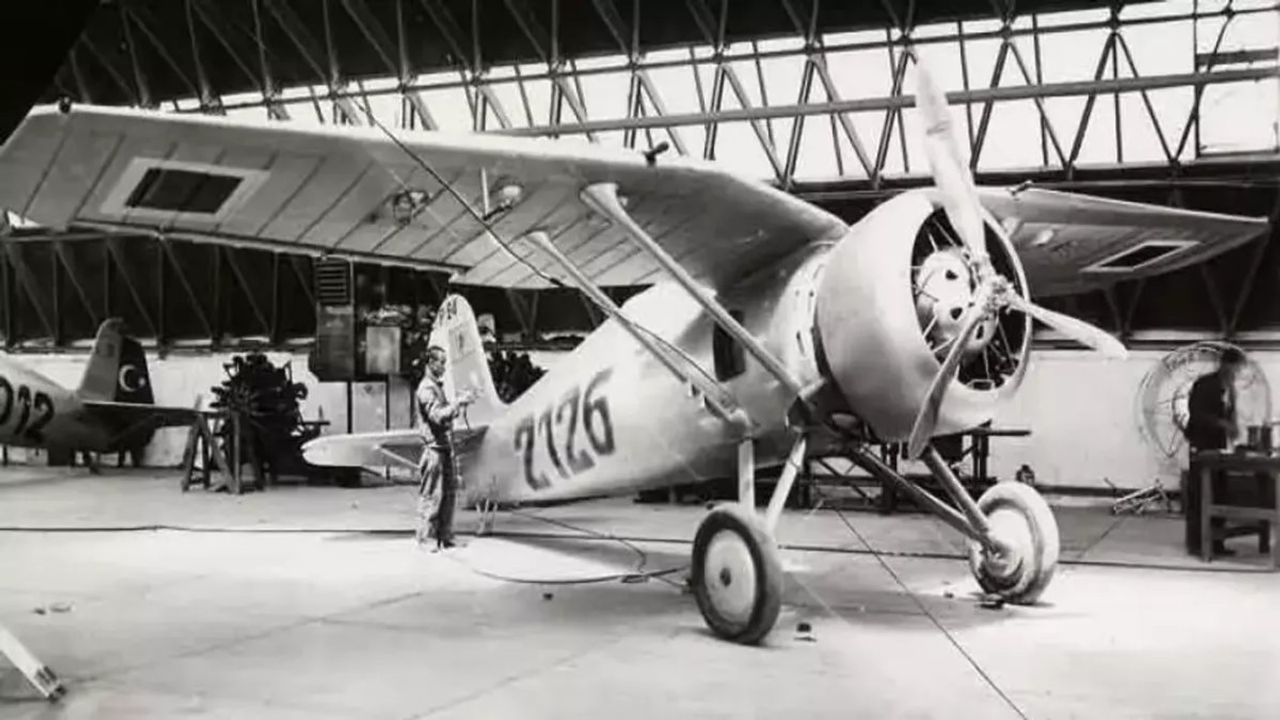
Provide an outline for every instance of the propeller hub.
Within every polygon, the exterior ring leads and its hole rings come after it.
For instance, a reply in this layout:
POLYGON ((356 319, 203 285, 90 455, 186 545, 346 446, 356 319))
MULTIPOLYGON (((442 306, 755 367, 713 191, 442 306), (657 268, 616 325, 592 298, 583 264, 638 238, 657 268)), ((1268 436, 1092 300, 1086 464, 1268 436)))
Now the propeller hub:
MULTIPOLYGON (((974 303, 981 301, 978 290, 980 285, 978 268, 967 260, 966 253, 960 248, 953 247, 930 253, 919 266, 915 275, 915 301, 917 318, 929 344, 939 355, 944 355, 961 332, 965 314, 974 303)), ((989 343, 993 335, 997 319, 993 313, 981 322, 966 345, 965 351, 970 353, 979 351, 989 343)))

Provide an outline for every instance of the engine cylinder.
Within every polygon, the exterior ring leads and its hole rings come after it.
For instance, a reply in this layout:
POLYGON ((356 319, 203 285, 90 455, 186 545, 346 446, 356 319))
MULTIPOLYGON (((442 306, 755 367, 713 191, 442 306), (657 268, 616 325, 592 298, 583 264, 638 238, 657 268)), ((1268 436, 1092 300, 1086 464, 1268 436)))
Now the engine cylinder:
MULTIPOLYGON (((852 411, 869 424, 880 440, 905 441, 954 337, 954 329, 977 284, 966 263, 954 261, 963 251, 931 189, 903 193, 877 207, 852 227, 830 254, 818 288, 815 318, 826 368, 852 411)), ((981 325, 966 348, 960 371, 946 392, 934 434, 942 435, 974 427, 992 419, 997 403, 1020 385, 1029 349, 1030 319, 1019 312, 1005 312, 981 325)), ((1026 296, 1027 284, 1015 250, 988 229, 987 248, 994 270, 1008 279, 1016 291, 1026 296)))

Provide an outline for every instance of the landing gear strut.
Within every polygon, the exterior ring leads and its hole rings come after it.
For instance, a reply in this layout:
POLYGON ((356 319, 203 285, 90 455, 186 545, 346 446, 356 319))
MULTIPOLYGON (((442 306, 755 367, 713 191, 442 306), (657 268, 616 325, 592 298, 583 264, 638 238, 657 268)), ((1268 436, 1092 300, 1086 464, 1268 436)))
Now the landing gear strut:
POLYGON ((719 505, 699 525, 692 549, 691 585, 700 611, 711 630, 724 639, 751 645, 760 643, 775 626, 780 610, 784 579, 778 548, 774 535, 784 502, 795 480, 806 449, 806 438, 802 435, 797 440, 763 516, 756 511, 754 500, 754 447, 751 440, 743 440, 739 447, 739 502, 719 505))
POLYGON ((872 454, 860 449, 854 450, 851 459, 878 479, 895 483, 911 494, 917 502, 970 539, 970 568, 983 591, 1015 604, 1031 604, 1036 601, 1052 579, 1058 561, 1060 542, 1056 521, 1047 503, 1032 487, 1018 483, 999 483, 991 488, 975 503, 934 448, 930 445, 921 456, 961 512, 943 502, 893 470, 872 454))

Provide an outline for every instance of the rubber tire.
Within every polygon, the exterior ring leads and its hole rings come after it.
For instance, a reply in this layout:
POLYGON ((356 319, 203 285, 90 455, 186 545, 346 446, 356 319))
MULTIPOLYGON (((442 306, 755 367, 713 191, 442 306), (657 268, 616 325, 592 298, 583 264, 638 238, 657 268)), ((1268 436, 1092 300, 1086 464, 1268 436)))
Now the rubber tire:
POLYGON ((982 546, 971 541, 969 557, 971 570, 983 590, 1013 604, 1026 605, 1034 604, 1048 586, 1056 569, 1060 548, 1059 530, 1050 506, 1037 491, 1025 484, 1005 481, 995 484, 978 499, 978 507, 989 517, 993 512, 1012 510, 1022 515, 1028 526, 1032 547, 1023 550, 1023 561, 1018 571, 1006 578, 993 578, 984 571, 982 546))
POLYGON ((735 502, 718 506, 709 513, 698 527, 692 550, 691 583, 698 607, 709 628, 721 638, 742 644, 753 645, 759 644, 775 626, 780 610, 784 579, 781 563, 775 543, 759 518, 735 502), (749 620, 743 624, 720 614, 713 605, 703 580, 707 553, 712 539, 722 530, 736 533, 748 548, 757 580, 755 596, 749 620))

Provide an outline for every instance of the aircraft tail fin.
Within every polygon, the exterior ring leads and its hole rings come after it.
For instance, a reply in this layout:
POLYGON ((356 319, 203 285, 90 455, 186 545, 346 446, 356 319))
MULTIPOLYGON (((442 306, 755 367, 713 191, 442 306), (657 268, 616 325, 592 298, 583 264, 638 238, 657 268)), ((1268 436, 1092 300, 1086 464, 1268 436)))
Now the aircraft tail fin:
POLYGON ((459 392, 469 389, 475 393, 476 399, 467 409, 463 424, 476 428, 488 426, 503 413, 506 406, 497 393, 475 315, 468 302, 460 295, 449 295, 443 302, 435 322, 430 342, 443 348, 447 357, 445 388, 449 397, 456 397, 459 392))
POLYGON ((153 405, 154 397, 145 354, 140 343, 136 339, 123 335, 123 320, 110 318, 101 324, 96 337, 94 346, 78 391, 79 397, 86 400, 153 405))

